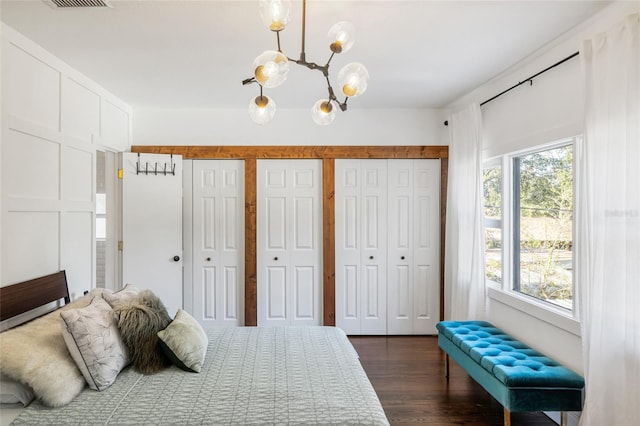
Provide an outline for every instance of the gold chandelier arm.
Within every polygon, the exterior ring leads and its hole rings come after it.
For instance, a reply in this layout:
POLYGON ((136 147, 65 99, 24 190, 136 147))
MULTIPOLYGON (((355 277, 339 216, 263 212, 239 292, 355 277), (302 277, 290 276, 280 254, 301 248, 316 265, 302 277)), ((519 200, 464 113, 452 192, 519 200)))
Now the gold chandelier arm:
POLYGON ((345 98, 344 102, 341 103, 337 98, 331 85, 330 82, 328 75, 325 75, 326 80, 328 89, 329 96, 329 100, 334 102, 340 107, 341 111, 346 111, 347 109, 347 103, 348 97, 345 98))
POLYGON ((302 11, 302 31, 301 50, 300 59, 301 61, 305 61, 305 49, 306 27, 306 0, 303 0, 302 11))
POLYGON ((335 52, 332 52, 331 56, 329 58, 326 63, 324 67, 328 69, 329 65, 335 54, 335 52))

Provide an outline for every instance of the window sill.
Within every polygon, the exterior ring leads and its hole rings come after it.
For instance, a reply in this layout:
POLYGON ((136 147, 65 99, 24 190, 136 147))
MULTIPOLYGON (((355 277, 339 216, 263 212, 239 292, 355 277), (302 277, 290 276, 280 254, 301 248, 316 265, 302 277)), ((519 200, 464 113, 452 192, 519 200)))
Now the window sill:
POLYGON ((560 308, 556 308, 545 303, 536 301, 524 296, 506 292, 498 288, 488 285, 488 295, 491 299, 504 304, 563 330, 580 337, 581 333, 580 322, 572 317, 571 313, 565 311, 560 308))

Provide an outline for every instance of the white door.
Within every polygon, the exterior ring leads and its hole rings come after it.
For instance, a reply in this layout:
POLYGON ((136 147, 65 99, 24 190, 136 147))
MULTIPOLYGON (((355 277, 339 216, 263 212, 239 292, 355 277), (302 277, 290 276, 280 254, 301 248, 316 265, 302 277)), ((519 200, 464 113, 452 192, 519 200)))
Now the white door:
POLYGON ((413 256, 411 264, 413 271, 412 299, 413 315, 413 334, 436 334, 436 325, 440 317, 440 172, 441 168, 439 159, 424 159, 422 160, 413 160, 413 231, 413 256))
POLYGON ((439 317, 439 183, 440 169, 439 160, 336 160, 336 325, 349 334, 436 334, 435 325, 439 317))
POLYGON ((414 228, 413 219, 414 214, 413 175, 413 165, 411 160, 388 160, 388 192, 389 196, 388 211, 388 264, 387 291, 388 334, 413 334, 413 272, 412 263, 416 260, 413 251, 414 228))
POLYGON ((192 211, 193 235, 193 315, 202 324, 227 325, 244 325, 244 160, 194 160, 192 177, 193 199, 192 211))
POLYGON ((150 154, 121 153, 123 174, 122 183, 122 271, 123 285, 129 283, 141 289, 150 289, 161 299, 172 317, 182 305, 183 285, 182 274, 182 156, 150 154), (164 174, 165 166, 168 172, 164 174))
POLYGON ((258 325, 320 325, 322 321, 322 194, 321 160, 258 160, 257 166, 257 281, 258 325))
POLYGON ((421 159, 419 160, 388 160, 389 179, 388 266, 389 273, 387 281, 388 334, 436 334, 435 326, 439 319, 439 194, 440 160, 421 159))
POLYGON ((336 325, 349 334, 387 334, 387 304, 386 299, 387 283, 387 160, 335 160, 336 230, 336 325))

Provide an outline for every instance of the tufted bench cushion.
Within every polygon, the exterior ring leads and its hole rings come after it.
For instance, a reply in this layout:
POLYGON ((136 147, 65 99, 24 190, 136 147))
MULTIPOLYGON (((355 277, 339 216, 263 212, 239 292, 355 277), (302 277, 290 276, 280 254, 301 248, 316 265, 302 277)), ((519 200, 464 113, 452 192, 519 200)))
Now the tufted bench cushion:
POLYGON ((505 333, 488 322, 482 321, 443 321, 437 324, 439 346, 450 356, 509 411, 580 411, 582 404, 582 390, 584 386, 584 380, 581 376, 505 333))

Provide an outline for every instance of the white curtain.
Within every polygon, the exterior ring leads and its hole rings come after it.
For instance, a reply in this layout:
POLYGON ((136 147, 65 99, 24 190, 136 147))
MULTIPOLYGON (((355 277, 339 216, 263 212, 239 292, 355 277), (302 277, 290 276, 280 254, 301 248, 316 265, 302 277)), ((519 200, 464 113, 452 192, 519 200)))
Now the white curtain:
POLYGON ((445 318, 454 320, 483 319, 485 315, 485 288, 483 207, 482 162, 482 118, 479 104, 475 103, 454 114, 450 120, 450 134, 446 226, 445 259, 445 287, 449 296, 445 311, 445 318))
POLYGON ((635 13, 613 28, 584 42, 581 51, 586 88, 585 131, 584 145, 578 153, 578 184, 576 236, 576 275, 582 331, 583 354, 585 365, 584 372, 586 383, 585 404, 580 425, 640 425, 640 107, 640 15, 635 13))

